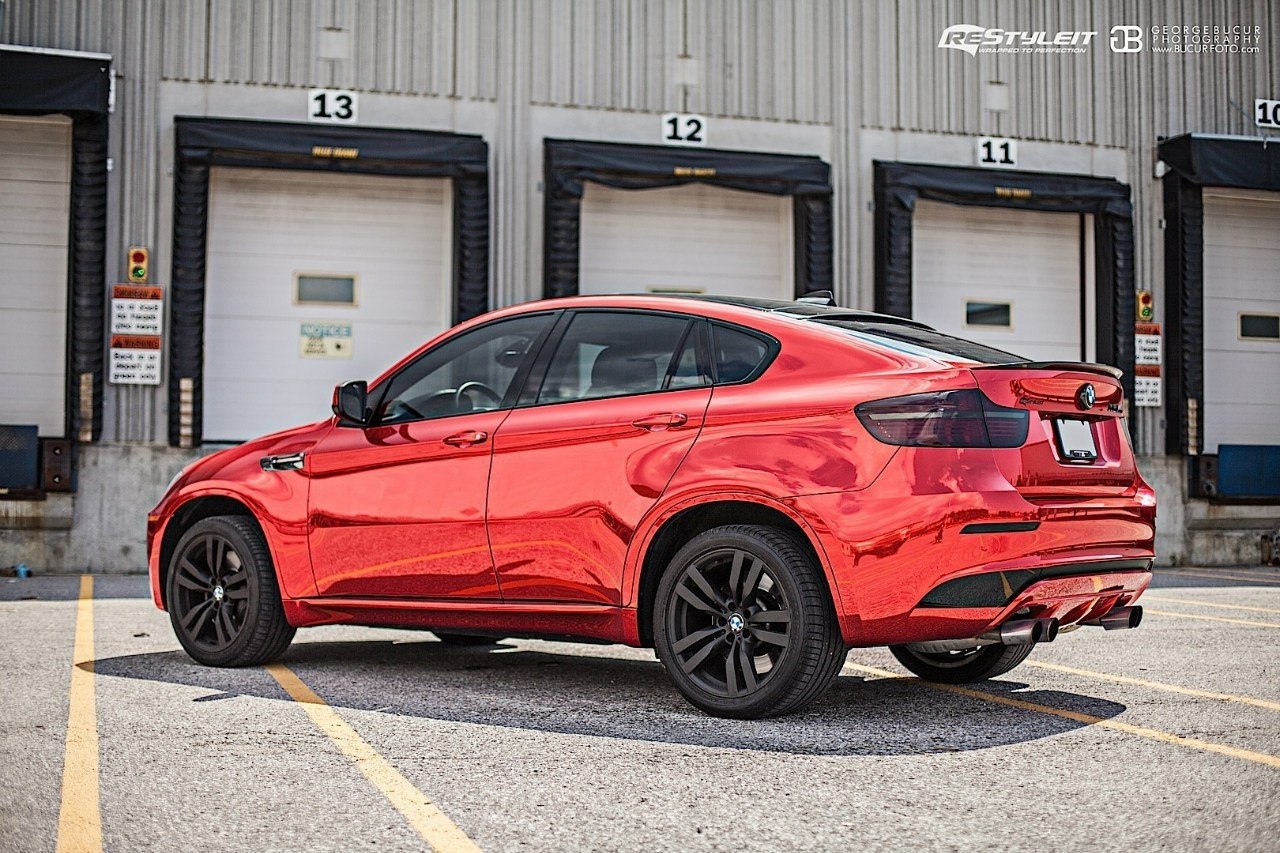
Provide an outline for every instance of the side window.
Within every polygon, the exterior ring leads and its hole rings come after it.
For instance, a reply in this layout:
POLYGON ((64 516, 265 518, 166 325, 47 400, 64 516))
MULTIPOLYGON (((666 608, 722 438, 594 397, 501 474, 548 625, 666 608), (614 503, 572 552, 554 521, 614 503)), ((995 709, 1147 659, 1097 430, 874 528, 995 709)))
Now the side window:
POLYGON ((375 414, 375 424, 389 424, 497 409, 502 406, 514 377, 533 343, 552 320, 552 316, 544 314, 497 321, 453 338, 425 353, 391 378, 375 414))
MULTIPOLYGON (((689 319, 636 312, 583 312, 574 316, 551 360, 537 402, 541 404, 638 394, 661 390, 666 387, 670 370, 690 324, 689 319)), ((692 357, 696 369, 696 344, 692 357)))
POLYGON ((711 384, 710 370, 704 355, 700 351, 700 347, 705 353, 705 345, 700 344, 708 335, 708 324, 704 321, 697 321, 686 337, 680 352, 674 364, 666 388, 675 389, 707 386, 711 384))
POLYGON ((769 353, 769 346, 763 339, 739 330, 713 324, 713 355, 716 365, 717 383, 722 384, 739 382, 749 377, 759 366, 769 353))

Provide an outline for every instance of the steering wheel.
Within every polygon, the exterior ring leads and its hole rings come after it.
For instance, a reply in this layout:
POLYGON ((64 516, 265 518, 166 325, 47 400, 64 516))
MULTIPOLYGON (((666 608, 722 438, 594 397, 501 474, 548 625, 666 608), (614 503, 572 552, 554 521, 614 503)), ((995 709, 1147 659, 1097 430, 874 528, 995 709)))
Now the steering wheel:
POLYGON ((498 394, 495 390, 483 383, 478 381, 469 381, 460 385, 454 393, 454 406, 455 410, 460 409, 463 396, 469 391, 473 390, 478 391, 487 396, 493 401, 495 407, 501 406, 502 400, 502 395, 498 394))

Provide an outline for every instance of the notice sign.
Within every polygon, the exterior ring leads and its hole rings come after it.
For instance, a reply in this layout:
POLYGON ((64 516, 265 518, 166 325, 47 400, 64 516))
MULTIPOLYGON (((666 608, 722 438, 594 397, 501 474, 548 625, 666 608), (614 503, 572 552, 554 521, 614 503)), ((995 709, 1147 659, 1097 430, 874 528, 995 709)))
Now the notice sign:
POLYGON ((352 326, 350 322, 302 322, 300 333, 300 356, 304 358, 335 359, 350 359, 352 355, 352 326))
POLYGON ((1141 407, 1160 407, 1162 403, 1162 386, 1161 371, 1162 361, 1161 328, 1159 323, 1135 323, 1135 384, 1134 405, 1141 407))
POLYGON ((113 286, 111 305, 111 333, 116 334, 145 335, 160 335, 163 315, 163 288, 158 286, 118 284, 113 286))
POLYGON ((161 341, 159 336, 151 335, 128 335, 112 334, 110 344, 109 382, 116 384, 149 385, 159 385, 161 380, 161 341))

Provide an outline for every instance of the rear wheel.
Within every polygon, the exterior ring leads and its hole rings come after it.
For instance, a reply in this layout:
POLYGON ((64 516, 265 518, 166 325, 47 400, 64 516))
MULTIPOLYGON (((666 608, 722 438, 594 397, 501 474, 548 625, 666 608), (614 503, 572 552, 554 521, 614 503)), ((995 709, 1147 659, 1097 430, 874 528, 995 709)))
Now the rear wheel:
POLYGON ((243 516, 215 516, 198 521, 179 539, 168 569, 166 603, 178 641, 192 658, 205 665, 229 667, 258 665, 279 657, 289 645, 296 631, 285 619, 273 565, 265 540, 254 522, 243 516))
POLYGON ((499 643, 499 638, 446 632, 433 631, 432 633, 443 643, 449 645, 467 647, 490 646, 499 643))
POLYGON ((755 718, 785 714, 808 705, 830 686, 842 666, 846 653, 821 569, 814 558, 790 536, 774 528, 752 525, 729 525, 709 530, 695 537, 675 555, 661 579, 654 608, 654 635, 657 654, 682 695, 692 704, 711 715, 736 718, 755 718))
POLYGON ((901 664, 920 678, 930 681, 955 684, 975 682, 990 679, 1010 671, 1022 663, 1035 647, 1035 643, 1013 645, 993 644, 963 650, 943 652, 926 652, 915 650, 909 645, 895 645, 888 648, 901 664))

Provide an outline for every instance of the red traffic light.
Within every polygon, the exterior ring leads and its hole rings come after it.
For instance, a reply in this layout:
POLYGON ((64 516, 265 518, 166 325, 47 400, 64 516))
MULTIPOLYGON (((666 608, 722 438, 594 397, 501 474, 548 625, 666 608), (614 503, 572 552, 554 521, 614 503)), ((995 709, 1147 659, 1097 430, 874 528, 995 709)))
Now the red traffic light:
POLYGON ((143 250, 139 249, 136 249, 131 252, 130 259, 131 263, 138 264, 142 264, 146 262, 147 256, 143 250))

